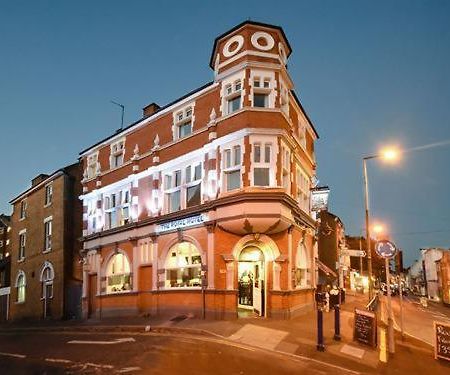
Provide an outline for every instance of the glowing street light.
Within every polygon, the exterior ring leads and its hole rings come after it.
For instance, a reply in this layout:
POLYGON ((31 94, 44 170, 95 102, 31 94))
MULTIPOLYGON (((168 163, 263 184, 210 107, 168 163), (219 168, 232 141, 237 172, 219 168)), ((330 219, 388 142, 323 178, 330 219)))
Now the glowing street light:
POLYGON ((377 237, 382 234, 385 230, 384 226, 381 224, 375 224, 372 228, 374 233, 378 236, 377 237))
MULTIPOLYGON (((367 160, 372 159, 379 158, 387 162, 392 162, 396 161, 399 157, 400 152, 396 148, 391 147, 383 149, 377 154, 369 156, 363 157, 363 168, 365 200, 365 212, 366 234, 366 242, 367 258, 368 266, 369 288, 369 300, 371 300, 373 293, 372 266, 372 264, 370 234, 369 211, 369 198, 368 183, 367 164, 367 160)), ((374 227, 375 234, 377 233, 374 227)))

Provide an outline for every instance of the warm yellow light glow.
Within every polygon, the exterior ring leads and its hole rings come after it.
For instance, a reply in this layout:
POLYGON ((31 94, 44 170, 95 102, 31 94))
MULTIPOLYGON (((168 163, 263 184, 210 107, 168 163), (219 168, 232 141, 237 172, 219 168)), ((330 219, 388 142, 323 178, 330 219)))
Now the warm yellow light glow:
POLYGON ((386 148, 382 150, 380 154, 383 159, 387 161, 394 161, 398 159, 399 157, 399 152, 397 149, 393 148, 386 148))
POLYGON ((384 232, 384 228, 383 225, 379 224, 375 224, 373 227, 373 230, 375 234, 380 234, 384 232))

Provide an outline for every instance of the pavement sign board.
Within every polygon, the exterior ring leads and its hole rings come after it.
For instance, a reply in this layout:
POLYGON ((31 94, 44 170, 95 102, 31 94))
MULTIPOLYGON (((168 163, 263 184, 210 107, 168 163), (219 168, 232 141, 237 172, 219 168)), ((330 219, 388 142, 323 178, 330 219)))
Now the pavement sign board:
POLYGON ((357 309, 355 307, 354 316, 354 330, 353 339, 359 342, 373 347, 377 347, 377 323, 376 314, 373 312, 357 309))
POLYGON ((435 359, 444 359, 450 361, 450 324, 439 322, 434 321, 434 325, 435 341, 434 345, 435 353, 435 359))

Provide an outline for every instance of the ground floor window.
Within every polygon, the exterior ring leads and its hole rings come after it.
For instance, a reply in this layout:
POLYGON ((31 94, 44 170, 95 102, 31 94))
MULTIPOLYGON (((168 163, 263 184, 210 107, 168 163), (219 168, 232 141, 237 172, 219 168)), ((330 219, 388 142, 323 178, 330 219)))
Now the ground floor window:
POLYGON ((166 263, 166 281, 165 285, 167 288, 182 287, 201 287, 201 256, 199 251, 196 246, 188 242, 182 242, 173 246, 168 253, 166 263))
POLYGON ((296 256, 295 281, 295 286, 298 288, 303 288, 309 286, 309 274, 308 266, 309 264, 307 252, 305 245, 302 243, 300 243, 297 252, 296 256))
POLYGON ((17 303, 21 303, 25 302, 26 284, 26 279, 25 274, 23 271, 19 271, 16 281, 17 297, 17 303))
POLYGON ((45 262, 43 267, 42 269, 40 281, 42 282, 42 298, 46 299, 53 298, 53 289, 54 271, 52 266, 49 262, 45 262))
POLYGON ((107 267, 106 277, 107 281, 106 292, 109 293, 125 292, 131 290, 131 277, 130 264, 126 255, 120 253, 116 253, 110 260, 107 267))

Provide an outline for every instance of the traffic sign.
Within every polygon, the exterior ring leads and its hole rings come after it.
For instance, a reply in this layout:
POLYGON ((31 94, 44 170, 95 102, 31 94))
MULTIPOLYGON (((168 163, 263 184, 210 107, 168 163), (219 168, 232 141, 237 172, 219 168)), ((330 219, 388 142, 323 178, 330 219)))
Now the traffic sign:
POLYGON ((396 255, 397 250, 396 246, 391 242, 387 240, 380 240, 382 241, 377 241, 375 245, 375 250, 380 257, 385 258, 391 258, 396 255))
POLYGON ((364 257, 366 256, 366 252, 362 250, 344 249, 341 250, 341 255, 355 257, 364 257))

